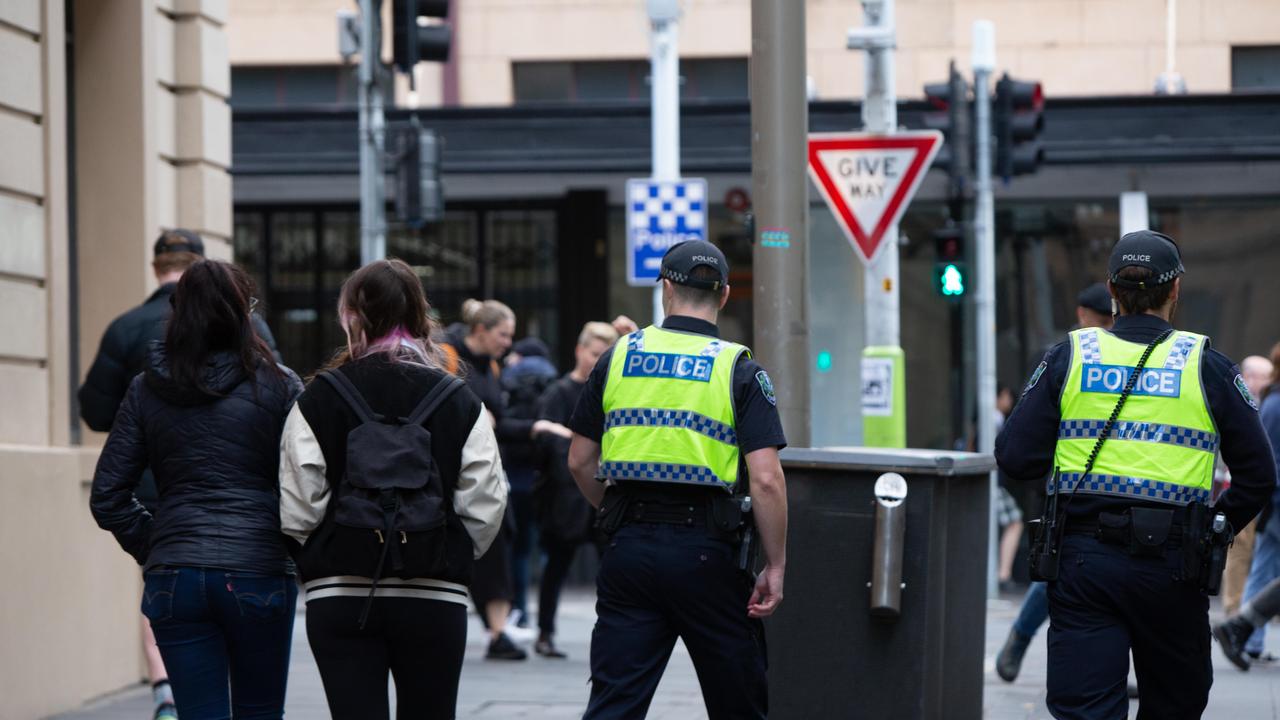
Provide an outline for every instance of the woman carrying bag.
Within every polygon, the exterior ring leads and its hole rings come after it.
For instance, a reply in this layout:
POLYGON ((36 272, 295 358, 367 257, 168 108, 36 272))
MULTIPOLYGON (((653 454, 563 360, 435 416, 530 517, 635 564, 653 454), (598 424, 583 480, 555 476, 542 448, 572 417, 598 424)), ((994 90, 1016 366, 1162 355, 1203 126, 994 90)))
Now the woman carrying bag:
POLYGON ((143 612, 153 628, 182 720, 225 718, 280 718, 283 714, 297 587, 280 530, 278 487, 279 442, 284 419, 302 386, 296 375, 275 363, 271 352, 253 329, 251 279, 230 263, 205 260, 192 265, 177 284, 164 341, 153 345, 146 370, 132 381, 95 470, 91 502, 93 515, 144 568, 143 612), (147 466, 155 476, 160 501, 154 517, 140 505, 134 492, 147 466))
POLYGON ((331 715, 338 720, 389 717, 388 673, 396 680, 397 718, 453 718, 465 645, 469 583, 473 561, 487 549, 501 527, 508 492, 492 425, 475 395, 442 368, 442 353, 430 339, 433 327, 422 285, 409 266, 398 260, 379 260, 356 271, 341 288, 338 315, 348 340, 346 348, 310 383, 285 423, 280 474, 282 530, 296 543, 295 556, 306 592, 308 637, 323 681, 331 715))

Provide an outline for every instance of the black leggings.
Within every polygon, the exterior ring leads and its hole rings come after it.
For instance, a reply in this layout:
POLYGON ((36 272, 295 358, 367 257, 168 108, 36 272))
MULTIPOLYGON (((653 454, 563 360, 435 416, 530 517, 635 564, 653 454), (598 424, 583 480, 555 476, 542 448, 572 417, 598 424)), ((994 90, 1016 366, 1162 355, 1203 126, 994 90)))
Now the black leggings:
POLYGON ((331 597, 308 601, 306 615, 308 638, 320 672, 332 717, 336 720, 375 720, 389 718, 388 671, 396 683, 397 720, 450 720, 455 717, 459 678, 466 644, 466 606, 451 602, 423 599, 375 598, 364 631, 357 624, 365 599, 361 597, 331 597))

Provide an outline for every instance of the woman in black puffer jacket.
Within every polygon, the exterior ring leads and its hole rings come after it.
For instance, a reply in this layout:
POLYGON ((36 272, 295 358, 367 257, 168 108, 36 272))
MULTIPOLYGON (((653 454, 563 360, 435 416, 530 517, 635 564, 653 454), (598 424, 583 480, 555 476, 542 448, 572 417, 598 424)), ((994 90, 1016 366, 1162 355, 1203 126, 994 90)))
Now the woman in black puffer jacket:
POLYGON ((297 588, 280 530, 278 476, 280 440, 283 422, 302 385, 293 373, 275 364, 270 351, 254 330, 250 315, 252 283, 242 269, 220 261, 200 261, 185 272, 178 284, 164 343, 153 345, 146 371, 132 380, 95 471, 91 501, 93 515, 144 568, 143 612, 153 627, 182 720, 235 717, 282 717, 297 588), (160 495, 154 517, 138 503, 134 491, 145 468, 152 468, 160 495))

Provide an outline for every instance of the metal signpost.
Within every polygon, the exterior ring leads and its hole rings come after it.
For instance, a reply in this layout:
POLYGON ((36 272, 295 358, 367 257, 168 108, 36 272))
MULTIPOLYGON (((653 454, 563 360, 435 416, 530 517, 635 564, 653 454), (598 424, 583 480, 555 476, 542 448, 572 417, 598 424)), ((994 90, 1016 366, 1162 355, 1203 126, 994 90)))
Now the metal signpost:
MULTIPOLYGON (((871 297, 882 302, 891 295, 892 312, 897 313, 896 227, 942 143, 942 133, 935 131, 888 133, 816 133, 809 136, 808 163, 810 177, 830 208, 834 218, 870 272, 875 272, 879 287, 868 290, 868 328, 872 323, 871 312, 890 312, 883 304, 872 311, 871 297), (892 274, 883 276, 885 265, 892 265, 892 274), (889 254, 895 258, 891 263, 882 259, 889 254)), ((890 322, 894 336, 869 334, 861 362, 863 442, 867 447, 906 447, 904 357, 897 338, 897 316, 890 322)))
MULTIPOLYGON (((975 302, 975 336, 977 373, 976 392, 978 451, 985 454, 994 454, 995 436, 996 367, 995 348, 996 329, 994 280, 995 266, 994 213, 991 179, 992 171, 992 136, 990 78, 995 66, 995 29, 991 21, 979 20, 973 23, 973 46, 976 178, 976 209, 974 218, 976 287, 975 302)), ((998 543, 997 510, 998 479, 994 470, 990 475, 988 578, 988 595, 994 597, 998 593, 997 578, 998 543)))
POLYGON ((384 172, 385 130, 382 90, 380 82, 381 14, 382 0, 359 0, 361 13, 360 40, 361 55, 358 78, 360 171, 361 264, 386 257, 384 172))

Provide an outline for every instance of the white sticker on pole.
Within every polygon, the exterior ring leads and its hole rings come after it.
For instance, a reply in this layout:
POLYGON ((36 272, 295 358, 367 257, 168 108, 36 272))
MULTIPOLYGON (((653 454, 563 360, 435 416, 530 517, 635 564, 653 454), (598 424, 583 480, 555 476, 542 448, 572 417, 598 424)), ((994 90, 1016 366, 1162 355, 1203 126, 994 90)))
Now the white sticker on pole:
POLYGON ((627 184, 627 282, 633 286, 651 286, 658 280, 662 257, 670 247, 686 241, 706 239, 707 211, 707 185, 704 178, 685 178, 673 181, 661 181, 649 179, 629 179, 627 184))
POLYGON ((864 357, 861 364, 862 396, 862 415, 867 416, 891 416, 893 408, 893 383, 894 363, 892 358, 880 357, 864 357))
POLYGON ((882 135, 863 133, 816 133, 808 135, 808 164, 809 174, 847 238, 865 262, 870 263, 883 246, 882 241, 888 229, 898 223, 942 143, 942 134, 936 131, 919 131, 882 135))

